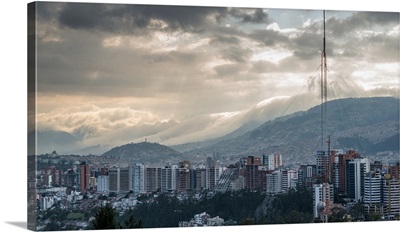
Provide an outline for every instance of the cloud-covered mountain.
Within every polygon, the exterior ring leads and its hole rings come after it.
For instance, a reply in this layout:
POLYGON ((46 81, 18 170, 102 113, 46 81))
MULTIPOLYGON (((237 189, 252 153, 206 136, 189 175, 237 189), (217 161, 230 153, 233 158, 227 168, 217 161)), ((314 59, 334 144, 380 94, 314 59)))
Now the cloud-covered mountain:
MULTIPOLYGON (((80 142, 73 135, 63 132, 38 132, 39 141, 52 141, 46 146, 38 146, 42 149, 47 149, 46 153, 56 150, 59 154, 63 154, 61 148, 68 149, 68 153, 83 154, 102 154, 109 150, 105 155, 128 157, 134 157, 137 162, 150 162, 158 159, 166 161, 169 156, 173 159, 185 158, 191 160, 198 158, 202 159, 217 152, 220 156, 225 158, 249 155, 259 155, 277 152, 281 153, 285 161, 314 163, 316 151, 321 149, 321 113, 320 106, 315 106, 304 111, 300 111, 275 118, 273 103, 280 105, 284 99, 275 99, 262 103, 247 112, 233 114, 223 117, 223 115, 214 116, 214 121, 210 120, 208 130, 204 128, 203 117, 197 117, 198 124, 195 119, 189 122, 173 124, 165 130, 155 134, 156 136, 163 135, 170 135, 170 141, 187 136, 201 135, 205 136, 215 134, 210 132, 231 124, 232 130, 227 130, 218 137, 211 138, 207 140, 172 146, 175 152, 166 152, 166 147, 157 143, 130 142, 125 145, 115 144, 98 145, 92 147, 82 148, 80 142), (181 151, 184 155, 180 155, 177 151, 181 151), (52 136, 51 140, 45 136, 52 136)), ((399 152, 399 99, 390 97, 374 97, 372 98, 351 98, 334 100, 327 103, 326 130, 326 135, 331 137, 332 148, 345 149, 357 149, 362 155, 370 156, 383 151, 399 152)))
MULTIPOLYGON (((132 142, 139 143, 146 140, 163 144, 170 146, 183 144, 184 147, 189 143, 200 143, 196 146, 204 146, 203 142, 213 141, 229 134, 230 138, 240 135, 250 130, 255 128, 263 123, 276 117, 311 107, 314 104, 316 104, 316 100, 304 100, 312 97, 307 94, 297 96, 296 105, 291 105, 290 109, 285 109, 294 99, 294 97, 276 97, 264 100, 241 111, 199 115, 187 120, 177 121, 160 121, 156 123, 150 123, 149 121, 133 122, 138 117, 142 117, 142 113, 127 109, 113 110, 114 109, 103 110, 99 113, 91 113, 91 111, 72 117, 61 115, 57 116, 57 120, 53 119, 55 123, 66 120, 70 124, 77 124, 85 119, 87 124, 81 124, 70 132, 49 130, 42 132, 38 135, 38 153, 48 153, 55 150, 60 154, 67 154, 71 153, 84 155, 89 154, 100 154, 113 147, 132 142), (60 138, 64 136, 65 140, 56 138, 60 138)), ((178 150, 188 150, 180 147, 178 150)), ((152 118, 152 115, 148 114, 148 118, 152 118)), ((192 149, 193 145, 188 147, 192 149)))
MULTIPOLYGON (((330 136, 332 148, 343 149, 356 149, 362 154, 368 156, 374 155, 378 152, 390 151, 399 153, 399 99, 388 97, 375 97, 373 98, 353 98, 334 100, 326 103, 327 107, 325 130, 325 136, 330 136)), ((285 161, 300 162, 300 161, 315 162, 315 155, 317 150, 321 150, 322 146, 321 133, 321 110, 320 106, 315 106, 306 111, 299 112, 272 120, 265 123, 257 128, 237 137, 216 142, 215 144, 185 152, 186 156, 200 155, 207 156, 217 152, 223 157, 267 154, 277 152, 282 154, 285 161)))

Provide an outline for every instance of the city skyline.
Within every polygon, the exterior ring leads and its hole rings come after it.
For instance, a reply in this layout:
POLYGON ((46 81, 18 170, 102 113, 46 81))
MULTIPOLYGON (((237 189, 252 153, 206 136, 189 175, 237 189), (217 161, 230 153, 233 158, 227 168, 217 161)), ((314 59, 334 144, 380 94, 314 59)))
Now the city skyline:
MULTIPOLYGON (((101 144, 114 145, 142 141, 147 138, 151 141, 171 145, 204 140, 221 136, 236 129, 249 120, 266 121, 283 113, 283 109, 312 77, 307 86, 287 113, 306 109, 320 103, 317 72, 322 46, 322 10, 256 9, 245 8, 154 6, 139 5, 42 3, 38 5, 37 33, 38 37, 37 125, 39 130, 50 130, 65 131, 74 135, 79 141, 80 148, 101 144)), ((328 68, 331 76, 335 78, 335 88, 342 97, 397 96, 398 72, 398 48, 398 13, 376 12, 326 11, 328 68)))

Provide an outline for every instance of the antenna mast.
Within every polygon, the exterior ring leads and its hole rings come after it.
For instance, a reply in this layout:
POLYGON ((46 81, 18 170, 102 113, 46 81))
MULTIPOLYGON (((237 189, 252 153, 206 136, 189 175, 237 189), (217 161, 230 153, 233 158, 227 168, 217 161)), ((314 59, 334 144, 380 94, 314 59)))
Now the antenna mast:
POLYGON ((324 135, 324 125, 326 120, 326 116, 327 88, 327 68, 326 47, 326 43, 325 34, 326 36, 325 27, 325 10, 323 10, 323 49, 321 55, 321 133, 322 151, 324 151, 324 142, 325 144, 324 135))

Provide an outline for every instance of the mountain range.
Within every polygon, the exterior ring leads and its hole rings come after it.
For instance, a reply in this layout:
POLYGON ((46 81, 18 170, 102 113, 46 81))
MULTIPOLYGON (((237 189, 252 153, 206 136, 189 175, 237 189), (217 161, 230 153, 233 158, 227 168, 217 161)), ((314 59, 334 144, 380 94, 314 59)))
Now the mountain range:
MULTIPOLYGON (((372 156, 379 152, 399 152, 399 100, 391 97, 375 97, 373 98, 353 98, 334 100, 326 103, 325 137, 324 146, 327 147, 326 140, 330 137, 332 149, 354 149, 366 156, 372 156)), ((282 153, 284 161, 290 160, 294 162, 314 162, 316 151, 322 149, 321 112, 321 106, 315 106, 308 110, 298 112, 266 122, 255 129, 233 138, 229 135, 224 136, 228 139, 220 139, 214 144, 191 150, 189 145, 180 150, 187 156, 213 154, 217 153, 224 157, 267 154, 272 153, 282 153)), ((174 149, 178 150, 184 146, 178 146, 174 149)))
MULTIPOLYGON (((73 151, 72 148, 70 153, 79 154, 102 154, 106 156, 113 156, 128 157, 140 162, 152 162, 156 160, 178 159, 179 158, 192 160, 196 158, 203 159, 214 154, 219 154, 221 159, 229 159, 249 155, 260 155, 278 152, 282 154, 284 161, 290 160, 294 162, 314 162, 316 151, 322 149, 321 128, 321 106, 316 106, 304 111, 300 111, 267 121, 260 125, 251 121, 238 125, 236 130, 223 136, 200 142, 182 144, 168 147, 157 143, 144 142, 130 143, 120 146, 98 145, 73 151)), ((372 97, 370 98, 350 98, 333 100, 326 103, 325 140, 330 136, 331 148, 354 149, 366 156, 372 156, 378 152, 399 152, 399 99, 390 97, 372 97)), ((37 133, 39 147, 44 144, 53 150, 68 150, 80 141, 69 133, 61 131, 43 131, 37 133)))

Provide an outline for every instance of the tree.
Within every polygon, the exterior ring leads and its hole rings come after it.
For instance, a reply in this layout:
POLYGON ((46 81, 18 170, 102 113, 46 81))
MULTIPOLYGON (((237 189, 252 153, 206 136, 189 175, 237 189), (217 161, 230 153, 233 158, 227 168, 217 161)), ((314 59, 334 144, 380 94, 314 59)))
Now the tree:
POLYGON ((343 222, 347 221, 345 215, 346 217, 346 210, 341 208, 335 207, 332 209, 332 213, 333 214, 329 215, 328 221, 331 222, 343 222))
POLYGON ((298 223, 306 223, 311 222, 313 217, 312 212, 312 193, 305 188, 299 188, 296 190, 291 190, 284 194, 280 194, 275 196, 269 205, 265 216, 265 220, 267 224, 298 223))
POLYGON ((129 217, 124 223, 124 226, 119 225, 120 228, 123 229, 128 229, 139 228, 143 228, 143 225, 141 220, 140 219, 137 223, 136 220, 135 221, 133 211, 132 209, 128 209, 130 210, 126 213, 130 216, 129 217))
POLYGON ((365 221, 380 221, 382 219, 382 215, 378 213, 373 213, 369 214, 366 214, 365 217, 365 221))
POLYGON ((254 225, 255 223, 254 224, 254 219, 252 218, 247 218, 243 219, 240 223, 240 225, 254 225))
POLYGON ((357 221, 364 220, 364 208, 362 203, 359 202, 350 208, 349 214, 351 215, 353 221, 357 221))
POLYGON ((99 208, 100 209, 96 212, 95 219, 93 222, 94 229, 115 229, 117 228, 116 219, 115 221, 116 213, 115 211, 109 203, 104 206, 99 208))

